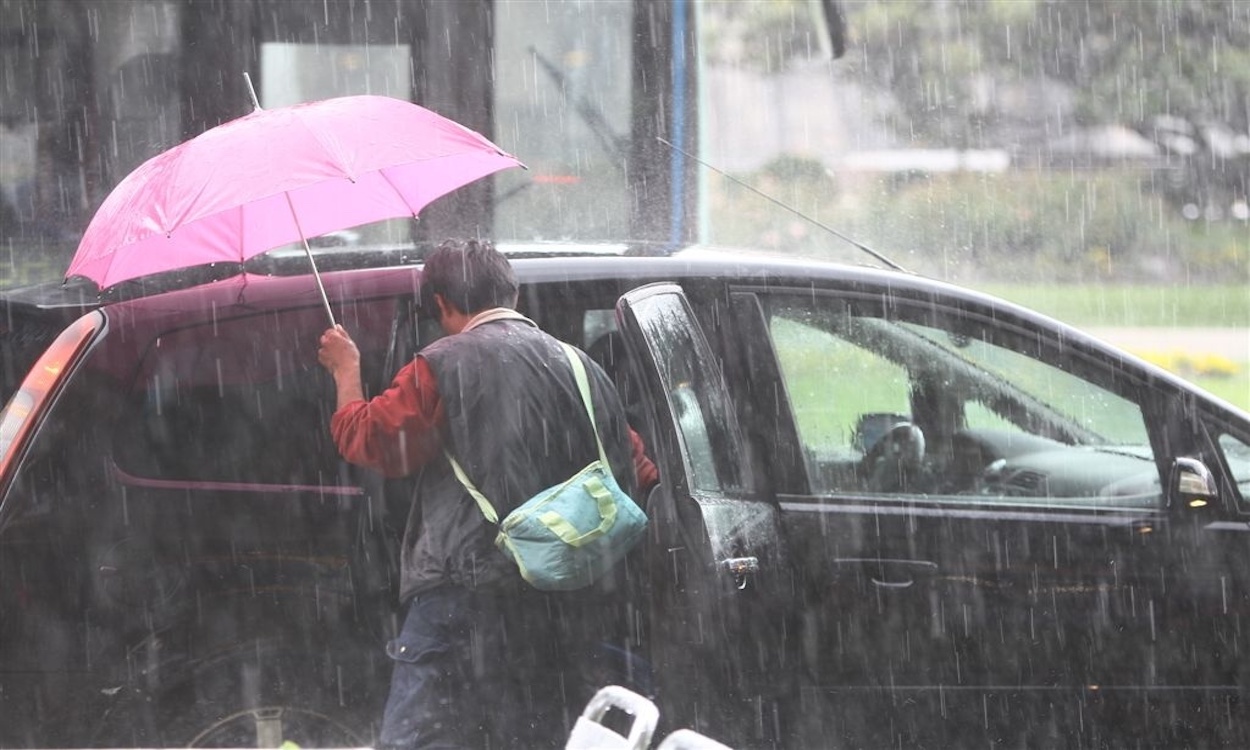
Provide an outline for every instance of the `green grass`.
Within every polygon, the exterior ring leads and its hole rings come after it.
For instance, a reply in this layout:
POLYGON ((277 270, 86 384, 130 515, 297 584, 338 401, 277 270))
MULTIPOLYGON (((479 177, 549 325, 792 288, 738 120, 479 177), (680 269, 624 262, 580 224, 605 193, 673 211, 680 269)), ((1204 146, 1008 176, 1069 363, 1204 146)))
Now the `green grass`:
POLYGON ((1216 377, 1188 376, 1188 380, 1204 390, 1250 413, 1250 363, 1242 363, 1237 373, 1227 377, 1216 377))
MULTIPOLYGON (((1250 336, 1250 284, 1208 285, 1176 287, 1133 285, 1016 285, 988 284, 977 285, 980 290, 1007 299, 1078 327, 1196 327, 1241 328, 1250 336)), ((1185 378, 1199 387, 1243 409, 1250 411, 1250 362, 1229 362, 1229 372, 1213 375, 1191 372, 1190 368, 1169 366, 1167 362, 1155 361, 1161 366, 1185 378)), ((1135 352, 1150 359, 1149 353, 1135 352)), ((1193 356, 1210 353, 1193 352, 1193 356)))
POLYGON ((1017 285, 988 283, 976 285, 977 289, 1028 307, 1075 326, 1104 327, 1124 326, 1139 327, 1235 327, 1250 328, 1250 281, 1241 284, 1177 287, 1134 285, 1017 285))
POLYGON ((858 419, 865 413, 910 413, 908 375, 902 368, 860 348, 840 343, 830 335, 792 321, 777 319, 772 323, 777 353, 793 404, 799 431, 806 445, 825 451, 836 451, 850 445, 858 419))

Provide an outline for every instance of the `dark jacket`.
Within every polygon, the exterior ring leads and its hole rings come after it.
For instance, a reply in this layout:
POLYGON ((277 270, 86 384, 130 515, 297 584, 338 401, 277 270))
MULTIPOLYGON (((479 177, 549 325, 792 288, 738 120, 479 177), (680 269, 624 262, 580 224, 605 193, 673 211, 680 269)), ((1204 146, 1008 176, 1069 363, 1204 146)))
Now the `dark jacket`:
MULTIPOLYGON (((444 443, 480 491, 492 502, 500 519, 542 489, 560 483, 598 457, 594 435, 581 400, 571 366, 559 341, 527 322, 501 319, 434 342, 420 353, 433 370, 446 418, 444 443)), ((496 528, 487 522, 444 458, 427 465, 421 472, 404 542, 401 564, 401 600, 445 582, 473 588, 502 581, 520 581, 515 565, 494 546, 496 528)), ((617 481, 626 492, 633 494, 636 482, 625 413, 610 379, 587 355, 579 352, 588 376, 599 433, 617 481)))

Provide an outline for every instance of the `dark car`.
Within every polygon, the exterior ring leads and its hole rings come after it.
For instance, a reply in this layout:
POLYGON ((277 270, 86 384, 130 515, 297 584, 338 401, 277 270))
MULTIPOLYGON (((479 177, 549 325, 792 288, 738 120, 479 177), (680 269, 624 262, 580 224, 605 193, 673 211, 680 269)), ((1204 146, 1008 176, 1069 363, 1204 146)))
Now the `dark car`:
MULTIPOLYGON (((620 682, 654 697, 667 727, 690 727, 737 747, 1250 747, 1250 416, 1145 363, 1045 317, 996 299, 906 273, 693 250, 653 258, 624 247, 585 246, 516 255, 523 312, 558 337, 584 348, 610 372, 661 473, 661 484, 646 501, 651 533, 623 570, 626 638, 618 664, 587 680, 620 682)), ((276 261, 250 273, 165 292, 153 285, 125 300, 55 299, 60 287, 8 293, 7 367, 29 371, 0 418, 0 743, 6 746, 357 745, 371 743, 390 671, 382 646, 395 627, 394 559, 410 489, 406 480, 384 480, 342 463, 327 432, 335 392, 315 353, 327 321, 312 277, 276 261)), ((323 275, 334 313, 360 344, 367 388, 375 393, 432 335, 418 313, 419 263, 327 271, 323 275)))

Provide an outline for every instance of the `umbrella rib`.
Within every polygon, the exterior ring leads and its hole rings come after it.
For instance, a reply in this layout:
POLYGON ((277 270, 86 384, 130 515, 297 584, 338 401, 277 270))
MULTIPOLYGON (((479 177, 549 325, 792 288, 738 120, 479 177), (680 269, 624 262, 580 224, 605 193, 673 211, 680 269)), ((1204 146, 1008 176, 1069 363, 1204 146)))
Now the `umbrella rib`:
POLYGON ((413 219, 418 219, 417 211, 413 209, 411 204, 391 179, 387 173, 385 168, 379 168, 377 171, 384 180, 407 207, 413 219))

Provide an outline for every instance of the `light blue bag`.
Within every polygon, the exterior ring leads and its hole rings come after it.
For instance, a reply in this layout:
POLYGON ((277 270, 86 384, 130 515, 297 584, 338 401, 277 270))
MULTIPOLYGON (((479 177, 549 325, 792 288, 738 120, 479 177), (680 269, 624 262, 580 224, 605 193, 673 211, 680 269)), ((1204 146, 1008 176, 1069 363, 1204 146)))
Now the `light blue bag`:
POLYGON ((574 590, 589 586, 608 572, 643 538, 647 521, 645 513, 619 486, 613 475, 597 430, 585 368, 575 350, 563 343, 575 375, 582 400, 596 436, 599 458, 562 483, 543 490, 509 513, 501 523, 492 504, 471 482, 459 464, 448 454, 454 473, 477 503, 488 521, 500 527, 495 544, 516 563, 524 580, 540 590, 574 590))

